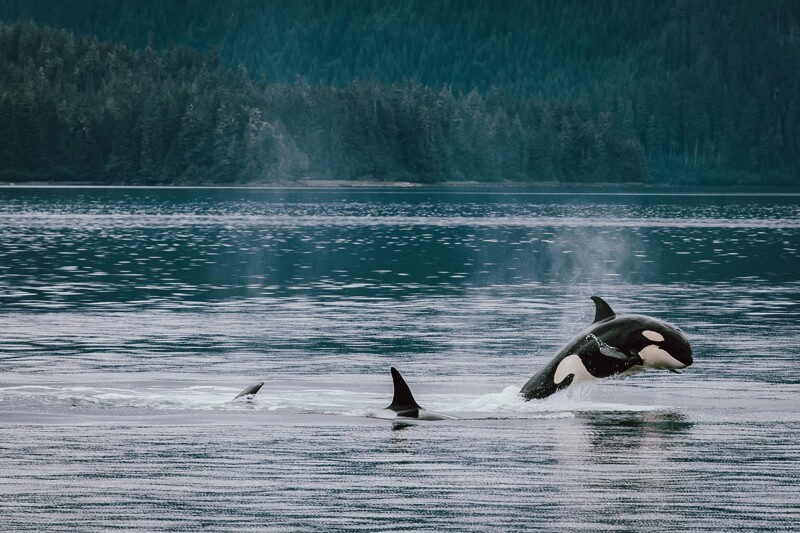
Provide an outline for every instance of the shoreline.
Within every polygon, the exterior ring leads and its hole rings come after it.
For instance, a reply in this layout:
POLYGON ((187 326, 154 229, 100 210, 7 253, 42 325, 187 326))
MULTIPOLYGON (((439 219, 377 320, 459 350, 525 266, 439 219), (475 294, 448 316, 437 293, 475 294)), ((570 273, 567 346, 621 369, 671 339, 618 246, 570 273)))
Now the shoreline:
POLYGON ((376 193, 383 192, 393 194, 449 193, 453 194, 544 195, 649 196, 707 196, 712 194, 722 196, 800 196, 800 187, 792 187, 772 185, 750 186, 745 185, 729 186, 654 185, 636 184, 572 184, 536 183, 524 184, 465 182, 446 182, 434 184, 425 184, 402 182, 329 181, 312 181, 264 184, 260 183, 221 185, 216 184, 178 185, 165 185, 95 184, 87 182, 70 183, 37 181, 20 183, 0 182, 0 191, 23 190, 67 190, 173 190, 264 191, 314 191, 322 193, 376 193))
POLYGON ((701 194, 705 193, 724 194, 773 194, 800 195, 800 187, 773 185, 737 185, 725 186, 624 183, 565 184, 556 182, 494 182, 452 181, 429 184, 399 181, 339 180, 301 180, 293 182, 222 184, 199 183, 195 184, 163 184, 155 185, 133 184, 100 184, 89 182, 58 182, 38 181, 16 182, 0 181, 0 189, 101 189, 204 190, 293 190, 356 191, 432 191, 473 192, 565 194, 576 193, 621 194, 701 194))

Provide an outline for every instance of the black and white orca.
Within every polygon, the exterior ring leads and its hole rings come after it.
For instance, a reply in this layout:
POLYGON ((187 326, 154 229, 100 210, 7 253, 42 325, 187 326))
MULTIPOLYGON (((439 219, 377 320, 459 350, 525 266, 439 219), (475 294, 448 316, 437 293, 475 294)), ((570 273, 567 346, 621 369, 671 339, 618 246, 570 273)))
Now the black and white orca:
POLYGON ((641 315, 616 315, 609 305, 600 297, 592 296, 596 309, 594 322, 557 353, 555 357, 523 386, 520 393, 526 400, 544 398, 573 384, 605 377, 634 374, 647 368, 664 369, 674 372, 693 364, 692 350, 688 340, 680 329, 665 322, 641 315))
POLYGON ((393 419, 399 417, 410 418, 429 421, 444 420, 454 420, 455 417, 422 408, 415 400, 407 384, 397 369, 392 366, 391 371, 394 387, 394 394, 393 399, 390 405, 383 409, 370 413, 370 416, 378 418, 393 419))

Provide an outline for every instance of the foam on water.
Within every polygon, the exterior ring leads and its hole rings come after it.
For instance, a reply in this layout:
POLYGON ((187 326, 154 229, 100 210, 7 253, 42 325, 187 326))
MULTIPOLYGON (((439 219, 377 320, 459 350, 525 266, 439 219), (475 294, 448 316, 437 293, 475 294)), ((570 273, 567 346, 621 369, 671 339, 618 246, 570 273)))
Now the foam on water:
POLYGON ((473 413, 501 413, 511 415, 518 414, 522 415, 548 413, 599 412, 642 412, 663 410, 668 408, 661 406, 600 402, 589 398, 594 385, 590 383, 583 383, 559 392, 547 398, 527 401, 519 394, 519 387, 515 385, 506 386, 501 392, 485 394, 477 398, 467 399, 453 403, 453 409, 473 413))
POLYGON ((19 406, 34 404, 44 406, 64 406, 113 409, 118 408, 181 409, 211 409, 227 405, 236 394, 236 390, 223 387, 197 386, 171 390, 161 389, 151 389, 137 390, 109 387, 65 386, 56 387, 50 386, 14 386, 0 388, 0 401, 19 406))
MULTIPOLYGON (((372 393, 341 389, 291 389, 269 390, 269 384, 251 400, 233 399, 240 389, 221 386, 192 386, 175 388, 151 387, 137 389, 110 387, 24 385, 0 387, 0 403, 19 408, 44 407, 87 409, 198 410, 250 410, 308 412, 331 415, 358 416, 372 416, 386 406, 388 394, 377 397, 372 393)), ((468 419, 495 418, 549 418, 572 417, 577 412, 643 412, 664 410, 666 407, 599 402, 587 398, 591 390, 591 384, 582 384, 542 400, 525 401, 519 394, 519 387, 511 385, 498 392, 481 395, 451 394, 428 395, 424 404, 430 409, 468 419)))

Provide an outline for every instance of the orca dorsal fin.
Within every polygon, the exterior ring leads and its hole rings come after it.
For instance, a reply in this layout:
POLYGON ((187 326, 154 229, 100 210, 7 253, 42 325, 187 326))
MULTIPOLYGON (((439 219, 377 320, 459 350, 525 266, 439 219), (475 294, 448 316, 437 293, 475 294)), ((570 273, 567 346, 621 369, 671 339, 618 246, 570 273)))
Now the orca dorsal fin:
POLYGON ((611 318, 615 317, 615 313, 607 303, 601 298, 597 296, 592 296, 591 299, 595 304, 596 309, 595 312, 595 317, 593 323, 595 323, 611 318))
POLYGON ((394 387, 394 394, 392 403, 386 408, 398 412, 416 409, 420 409, 420 406, 416 403, 410 390, 404 379, 396 368, 392 367, 391 371, 394 387))

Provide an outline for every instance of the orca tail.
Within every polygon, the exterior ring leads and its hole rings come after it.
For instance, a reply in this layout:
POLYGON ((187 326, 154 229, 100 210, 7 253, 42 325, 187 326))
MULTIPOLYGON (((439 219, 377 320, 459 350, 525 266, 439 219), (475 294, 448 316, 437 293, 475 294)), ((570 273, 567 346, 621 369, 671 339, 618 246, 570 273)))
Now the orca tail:
POLYGON ((260 382, 253 385, 249 386, 240 392, 234 399, 235 400, 244 397, 248 400, 252 400, 253 397, 257 394, 264 384, 264 382, 260 382))
POLYGON ((603 299, 598 296, 592 296, 591 299, 595 304, 595 314, 594 323, 611 318, 615 317, 615 312, 611 308, 603 299))
POLYGON ((392 367, 391 371, 394 387, 394 394, 392 402, 387 408, 400 414, 413 412, 417 412, 421 407, 416 403, 410 390, 404 379, 396 368, 392 367))

